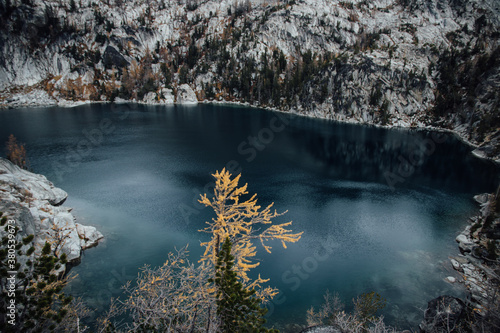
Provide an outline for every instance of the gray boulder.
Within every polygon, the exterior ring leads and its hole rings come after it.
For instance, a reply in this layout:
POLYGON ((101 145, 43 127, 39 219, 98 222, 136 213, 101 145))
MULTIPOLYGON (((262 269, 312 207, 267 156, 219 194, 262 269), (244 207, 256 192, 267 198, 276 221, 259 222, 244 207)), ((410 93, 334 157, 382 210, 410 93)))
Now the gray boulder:
POLYGON ((467 229, 456 237, 456 242, 460 243, 459 244, 459 249, 460 249, 462 253, 470 253, 472 250, 476 245, 473 241, 469 236, 469 232, 470 228, 467 228, 467 229))
POLYGON ((177 103, 180 104, 189 104, 193 105, 198 103, 198 98, 197 100, 196 94, 191 87, 187 84, 183 84, 178 87, 177 98, 177 103))

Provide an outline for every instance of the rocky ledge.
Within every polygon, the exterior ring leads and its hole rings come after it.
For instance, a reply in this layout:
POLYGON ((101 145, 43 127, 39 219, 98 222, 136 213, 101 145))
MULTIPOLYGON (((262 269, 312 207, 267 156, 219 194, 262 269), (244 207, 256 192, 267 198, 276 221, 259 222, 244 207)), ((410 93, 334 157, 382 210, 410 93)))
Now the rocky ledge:
POLYGON ((465 230, 456 237, 462 255, 451 259, 454 269, 461 273, 464 285, 470 291, 472 304, 478 313, 484 312, 489 308, 490 296, 496 292, 489 288, 496 288, 496 285, 490 284, 497 278, 495 270, 498 270, 498 248, 500 237, 500 218, 498 218, 498 195, 490 194, 475 195, 475 199, 481 206, 480 213, 471 219, 471 224, 465 228, 465 230))
POLYGON ((500 305, 497 300, 500 290, 500 262, 498 258, 498 252, 500 241, 500 195, 498 190, 496 194, 483 194, 473 197, 481 206, 479 214, 470 219, 471 223, 456 238, 461 254, 451 259, 452 266, 461 276, 458 280, 453 277, 445 278, 448 282, 453 283, 458 282, 463 284, 469 293, 464 301, 454 297, 446 296, 441 296, 429 302, 425 314, 425 318, 420 327, 421 332, 431 332, 444 331, 450 327, 460 328, 466 331, 474 330, 480 327, 483 332, 496 331, 500 324, 500 305))
MULTIPOLYGON (((0 158, 0 210, 7 219, 14 220, 17 227, 16 237, 18 244, 22 244, 22 239, 34 234, 35 253, 39 253, 46 242, 51 243, 53 253, 58 257, 65 253, 68 262, 74 262, 79 260, 83 250, 96 245, 103 236, 95 227, 82 225, 75 222, 75 218, 71 213, 71 208, 61 206, 67 198, 67 193, 53 185, 45 176, 33 173, 22 169, 5 159, 0 158)), ((4 228, 0 228, 0 239, 6 235, 4 228)), ((28 258, 18 258, 21 264, 28 258)))

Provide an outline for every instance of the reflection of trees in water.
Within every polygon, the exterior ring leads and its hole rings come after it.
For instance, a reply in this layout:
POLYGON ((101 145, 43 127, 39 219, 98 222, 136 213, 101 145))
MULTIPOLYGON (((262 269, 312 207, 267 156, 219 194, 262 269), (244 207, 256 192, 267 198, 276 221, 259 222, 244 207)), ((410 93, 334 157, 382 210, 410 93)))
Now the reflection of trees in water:
POLYGON ((491 190, 498 181, 498 168, 491 162, 478 159, 470 154, 470 148, 449 134, 436 133, 419 131, 394 130, 339 124, 332 133, 303 130, 295 131, 291 137, 302 160, 315 165, 330 177, 358 181, 366 181, 387 184, 387 177, 395 177, 395 187, 410 183, 416 185, 438 188, 446 187, 466 191, 482 191, 491 190), (307 157, 313 159, 308 161, 307 157))

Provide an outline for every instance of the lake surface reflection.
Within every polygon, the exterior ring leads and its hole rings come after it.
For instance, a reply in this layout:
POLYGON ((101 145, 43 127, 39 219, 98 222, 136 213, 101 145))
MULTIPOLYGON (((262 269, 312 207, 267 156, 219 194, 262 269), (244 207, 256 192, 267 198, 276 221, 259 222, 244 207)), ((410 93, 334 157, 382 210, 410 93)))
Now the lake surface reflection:
POLYGON ((120 285, 136 277, 139 268, 145 264, 156 266, 164 262, 167 253, 188 243, 192 261, 196 261, 202 251, 199 245, 208 235, 197 232, 214 215, 196 203, 196 198, 210 188, 211 174, 225 167, 242 173, 242 182, 248 183, 250 193, 258 193, 259 202, 264 205, 274 202, 277 210, 289 212, 275 222, 293 221, 293 231, 304 231, 301 241, 284 250, 277 243, 270 256, 259 247, 260 266, 253 272, 271 278, 270 284, 280 289, 282 293, 269 306, 269 322, 280 327, 293 322, 304 324, 306 309, 321 304, 324 291, 338 292, 348 308, 352 308, 352 298, 363 292, 376 291, 388 300, 384 314, 390 324, 414 329, 422 317, 427 301, 444 293, 459 295, 461 289, 444 283, 443 278, 453 274, 447 257, 459 253, 454 239, 477 208, 472 199, 475 194, 493 190, 498 181, 498 170, 491 163, 474 158, 467 147, 451 135, 422 131, 368 127, 293 116, 248 108, 205 105, 190 107, 157 107, 130 105, 88 105, 69 109, 54 108, 2 110, 0 114, 0 141, 5 142, 10 132, 26 144, 32 167, 69 193, 67 206, 73 207, 79 222, 96 226, 106 237, 98 247, 85 251, 81 264, 72 269, 79 275, 67 290, 76 296, 80 296, 99 313, 107 308, 110 297, 120 296, 120 285))

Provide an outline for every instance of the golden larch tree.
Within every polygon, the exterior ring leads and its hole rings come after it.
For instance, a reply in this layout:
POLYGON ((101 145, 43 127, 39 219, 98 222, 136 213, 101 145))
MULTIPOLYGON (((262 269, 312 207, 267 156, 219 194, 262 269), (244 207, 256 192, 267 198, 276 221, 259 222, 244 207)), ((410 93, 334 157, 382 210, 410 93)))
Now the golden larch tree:
POLYGON ((268 300, 277 294, 277 290, 269 287, 261 290, 261 284, 269 280, 259 277, 252 282, 246 273, 251 269, 256 267, 260 264, 253 260, 256 254, 256 247, 252 241, 259 241, 267 252, 271 253, 271 247, 266 241, 279 240, 285 249, 288 242, 295 243, 301 238, 302 232, 294 233, 288 229, 292 222, 273 225, 271 220, 286 213, 277 213, 276 209, 272 212, 273 202, 264 209, 257 204, 257 195, 253 194, 249 199, 244 200, 243 196, 248 194, 247 185, 238 187, 241 174, 233 178, 227 170, 223 170, 214 174, 215 182, 214 194, 211 199, 205 194, 201 196, 200 203, 214 210, 216 217, 206 223, 208 226, 200 231, 212 234, 211 240, 200 244, 205 247, 205 251, 200 261, 209 263, 215 266, 219 249, 223 240, 229 237, 232 245, 232 254, 235 259, 234 269, 244 285, 249 289, 256 289, 258 297, 264 301, 268 300))
POLYGON ((28 163, 26 154, 26 150, 24 144, 18 143, 17 140, 13 134, 11 134, 6 144, 7 159, 16 165, 24 169, 28 169, 28 163))
POLYGON ((234 177, 225 169, 213 175, 215 179, 214 196, 209 198, 206 193, 201 196, 200 202, 213 209, 216 215, 203 231, 211 234, 211 240, 200 244, 206 248, 197 266, 189 262, 187 248, 168 254, 168 260, 158 268, 144 267, 139 274, 135 284, 128 282, 123 288, 128 296, 126 300, 118 302, 118 306, 99 322, 104 329, 111 324, 110 318, 129 310, 133 321, 129 326, 130 331, 194 332, 221 332, 222 319, 217 311, 217 302, 222 295, 216 282, 218 270, 217 259, 225 252, 221 251, 223 241, 229 238, 231 245, 230 253, 234 259, 234 264, 231 268, 236 274, 243 287, 248 290, 255 290, 255 297, 264 302, 269 300, 277 294, 277 290, 270 287, 263 288, 262 284, 269 281, 260 277, 252 281, 248 276, 249 270, 260 265, 254 259, 257 251, 253 241, 260 241, 266 251, 272 251, 268 241, 275 240, 280 241, 285 248, 287 243, 297 242, 303 233, 294 233, 286 228, 293 222, 272 225, 272 219, 285 214, 271 211, 273 204, 263 208, 257 204, 257 195, 248 196, 247 185, 238 187, 240 175, 234 177))

